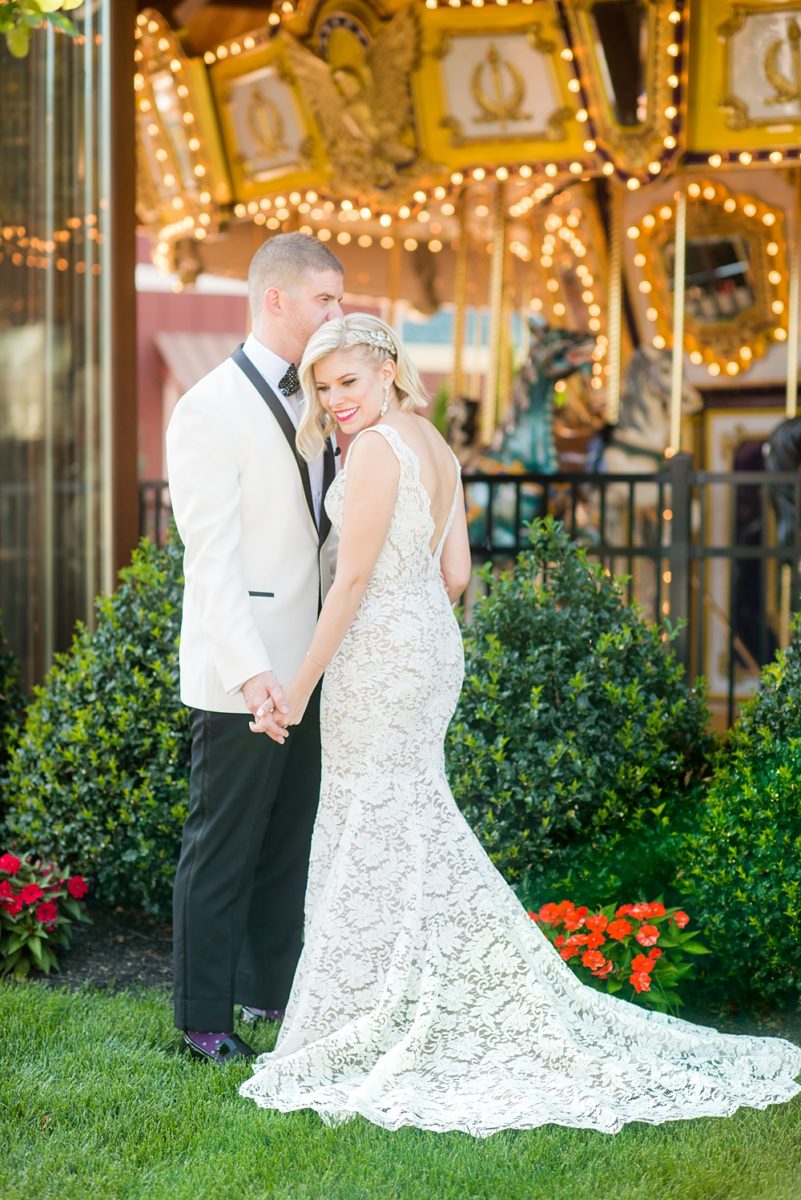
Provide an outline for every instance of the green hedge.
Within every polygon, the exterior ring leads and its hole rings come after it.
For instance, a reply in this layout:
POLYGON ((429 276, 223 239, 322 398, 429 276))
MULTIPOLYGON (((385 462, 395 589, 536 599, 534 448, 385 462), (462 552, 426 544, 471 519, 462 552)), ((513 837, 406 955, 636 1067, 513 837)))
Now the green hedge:
POLYGON ((188 798, 189 737, 188 712, 179 702, 177 650, 180 622, 182 549, 176 540, 160 550, 145 540, 121 574, 118 590, 98 599, 96 629, 92 632, 78 625, 70 650, 58 656, 42 687, 36 688, 20 738, 8 762, 9 809, 6 815, 6 836, 23 852, 36 852, 91 877, 93 897, 109 902, 133 905, 164 916, 168 913, 173 875, 188 798))
POLYGON ((450 777, 456 799, 499 869, 532 904, 569 895, 578 903, 594 904, 654 897, 674 873, 677 831, 695 810, 694 791, 714 741, 707 730, 708 712, 701 691, 686 686, 683 670, 657 627, 644 623, 638 609, 625 603, 622 581, 612 579, 567 537, 561 525, 548 517, 531 525, 531 548, 520 556, 514 569, 495 577, 488 567, 483 574, 489 593, 478 602, 465 636, 466 681, 449 733, 447 751, 450 777))
POLYGON ((692 907, 702 939, 714 951, 714 958, 703 962, 704 983, 733 1001, 747 1004, 790 1001, 801 993, 801 711, 801 627, 796 620, 792 645, 763 670, 760 693, 746 704, 715 764, 699 830, 685 838, 683 860, 687 908, 692 907))

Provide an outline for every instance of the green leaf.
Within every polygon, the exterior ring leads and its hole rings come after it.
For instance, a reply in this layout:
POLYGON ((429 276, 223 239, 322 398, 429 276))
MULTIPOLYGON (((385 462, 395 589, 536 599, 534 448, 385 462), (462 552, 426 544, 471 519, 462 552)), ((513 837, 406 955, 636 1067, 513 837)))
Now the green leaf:
POLYGON ((5 35, 8 48, 11 55, 17 58, 23 58, 28 56, 31 33, 30 29, 23 24, 18 24, 6 31, 5 35))

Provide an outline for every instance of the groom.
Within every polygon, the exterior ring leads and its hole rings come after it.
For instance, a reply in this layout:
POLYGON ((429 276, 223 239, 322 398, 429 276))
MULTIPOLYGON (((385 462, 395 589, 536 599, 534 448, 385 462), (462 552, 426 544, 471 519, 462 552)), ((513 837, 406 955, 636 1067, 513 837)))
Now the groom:
POLYGON ((300 952, 305 886, 320 777, 319 692, 285 744, 253 735, 248 724, 262 703, 277 710, 286 701, 280 684, 296 675, 332 575, 330 527, 321 501, 335 471, 332 450, 310 465, 295 452, 294 435, 303 406, 295 368, 311 335, 324 321, 341 315, 343 267, 316 238, 292 232, 272 237, 253 255, 248 278, 252 331, 241 348, 187 392, 177 404, 167 432, 168 473, 173 512, 185 549, 185 582, 180 652, 181 699, 190 707, 192 737, 189 808, 174 888, 175 1022, 193 1054, 217 1062, 253 1055, 252 1049, 232 1031, 234 1003, 240 1003, 245 1020, 282 1016, 300 952))

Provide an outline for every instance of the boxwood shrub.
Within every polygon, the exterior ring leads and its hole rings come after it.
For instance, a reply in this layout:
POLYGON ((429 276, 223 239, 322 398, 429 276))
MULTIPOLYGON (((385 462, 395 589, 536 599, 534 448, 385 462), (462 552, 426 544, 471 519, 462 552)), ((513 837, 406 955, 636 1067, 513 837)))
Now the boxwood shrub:
POLYGON ((140 907, 163 916, 168 914, 173 875, 188 798, 189 733, 187 712, 179 701, 177 650, 180 620, 182 550, 176 538, 161 550, 143 540, 113 595, 99 597, 95 631, 78 625, 70 650, 58 656, 43 685, 36 688, 19 739, 8 761, 9 804, 5 820, 5 841, 23 852, 32 851, 91 877, 93 897, 111 903, 140 907))
POLYGON ((464 689, 448 735, 447 759, 454 796, 496 865, 531 904, 566 896, 587 904, 655 898, 675 873, 676 832, 695 809, 694 792, 713 743, 707 729, 708 712, 701 689, 687 687, 682 667, 669 647, 671 633, 644 622, 637 607, 625 603, 623 581, 610 578, 550 517, 531 525, 531 547, 519 556, 515 567, 496 576, 489 567, 483 571, 488 592, 477 604, 465 636, 466 674, 464 689))
POLYGON ((687 908, 691 905, 704 941, 715 953, 700 965, 707 990, 715 989, 732 1002, 747 1005, 788 1002, 801 994, 801 724, 801 625, 797 618, 791 645, 763 670, 759 694, 745 705, 725 747, 718 754, 706 798, 700 829, 685 839, 683 861, 687 908))

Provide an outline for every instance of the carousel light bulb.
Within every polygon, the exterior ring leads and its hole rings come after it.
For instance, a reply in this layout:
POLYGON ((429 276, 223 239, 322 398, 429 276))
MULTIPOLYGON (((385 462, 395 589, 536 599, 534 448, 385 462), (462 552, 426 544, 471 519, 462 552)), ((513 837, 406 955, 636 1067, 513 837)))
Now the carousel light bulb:
POLYGON ((641 280, 638 285, 638 290, 643 294, 649 294, 652 290, 652 285, 650 281, 646 280, 641 280))
POLYGON ((673 24, 678 24, 681 20, 681 13, 676 10, 672 10, 668 15, 668 21, 673 24))
POLYGON ((234 208, 234 215, 239 218, 245 217, 247 210, 245 205, 241 203, 237 203, 234 208))
POLYGON ((463 173, 458 171, 451 174, 451 181, 454 185, 458 185, 462 183, 464 179, 463 173))
POLYGON ((473 169, 471 173, 474 180, 479 181, 479 182, 485 179, 486 175, 485 169, 481 167, 478 167, 473 169))
POLYGON ((722 156, 716 153, 709 156, 708 159, 708 165, 714 168, 719 168, 722 163, 722 156))
POLYGON ((570 163, 569 168, 570 173, 576 175, 580 175, 584 169, 583 164, 577 161, 575 161, 570 163))
POLYGON ((665 348, 666 344, 665 338, 661 335, 655 335, 652 340, 652 345, 657 349, 661 350, 665 348))
POLYGON ((558 167, 553 163, 547 163, 544 169, 546 176, 555 177, 558 173, 558 167))
POLYGON ((675 89, 679 86, 680 81, 678 75, 671 73, 666 78, 667 83, 670 88, 675 89))
POLYGON ((663 138, 663 145, 665 149, 671 150, 675 149, 677 143, 676 138, 672 135, 668 135, 663 138))
POLYGON ((271 12, 268 16, 267 20, 270 25, 275 27, 280 24, 281 18, 279 14, 275 12, 271 12))
POLYGON ((693 365, 700 365, 703 361, 703 356, 700 351, 695 350, 690 352, 689 356, 690 360, 693 365))
POLYGON ((441 240, 434 238, 436 239, 431 239, 428 243, 428 247, 429 251, 433 253, 437 253, 441 251, 443 247, 443 244, 441 240))
POLYGON ((777 327, 774 331, 773 335, 775 340, 780 342, 784 342, 787 338, 787 330, 782 327, 777 327))
POLYGON ((782 300, 774 300, 771 305, 771 309, 775 315, 780 315, 784 312, 785 306, 782 300))
POLYGON ((398 215, 400 219, 405 220, 410 216, 411 210, 407 205, 402 205, 398 211, 398 215))
POLYGON ((774 225, 776 220, 776 217, 774 213, 769 211, 763 214, 762 221, 765 226, 770 227, 774 225))
POLYGON ((733 376, 739 373, 740 369, 740 364, 734 361, 731 361, 726 363, 726 373, 733 376))
POLYGON ((603 164, 602 169, 602 173, 607 176, 611 176, 614 172, 615 169, 613 164, 607 161, 603 164))
POLYGON ((560 317, 564 316, 566 311, 565 306, 560 300, 553 305, 553 311, 555 315, 560 317))
POLYGON ((653 307, 649 307, 646 311, 646 318, 652 323, 656 321, 658 316, 658 310, 653 307))
POLYGON ((573 53, 571 49, 567 47, 561 50, 560 55, 561 59, 566 62, 570 62, 573 61, 573 53))
POLYGON ((533 170, 531 166, 527 164, 522 164, 519 169, 519 174, 521 178, 529 179, 533 174, 533 170))
POLYGON ((427 199, 427 193, 422 190, 418 190, 413 193, 413 199, 419 203, 424 203, 427 199))
POLYGON ((769 159, 771 163, 777 164, 782 162, 784 156, 781 151, 772 151, 769 155, 769 159))
POLYGON ((768 276, 769 281, 772 285, 777 286, 782 282, 782 276, 780 271, 774 269, 774 270, 769 271, 768 276))
POLYGON ((440 209, 441 213, 445 216, 452 216, 455 211, 455 207, 451 202, 447 202, 442 204, 440 209))
POLYGON ((632 191, 637 190, 640 186, 639 180, 634 177, 630 177, 626 183, 627 188, 632 191))
POLYGON ((379 224, 385 228, 391 226, 392 222, 392 218, 390 214, 386 213, 382 213, 379 218, 379 224))
POLYGON ((749 201, 744 204, 743 207, 744 214, 749 217, 755 216, 757 211, 757 207, 754 203, 749 201))
POLYGON ((588 114, 587 110, 583 108, 579 108, 576 112, 576 120, 580 123, 585 123, 588 119, 588 114))
POLYGON ((719 364, 715 362, 712 362, 707 365, 708 374, 714 377, 718 376, 720 374, 721 368, 719 364))
POLYGON ((359 246, 363 248, 366 248, 372 245, 372 236, 365 234, 363 234, 358 237, 357 241, 359 246))
POLYGON ((753 356, 753 352, 749 346, 745 345, 740 348, 739 353, 740 357, 747 362, 751 360, 753 356))
POLYGON ((774 241, 770 241, 766 246, 766 253, 770 256, 774 256, 778 254, 779 250, 779 245, 774 241))
POLYGON ((575 94, 579 93, 581 89, 581 85, 578 79, 573 78, 568 81, 567 86, 568 90, 572 93, 575 94))
POLYGON ((336 238, 337 242, 342 245, 348 245, 351 241, 351 234, 347 231, 341 231, 337 233, 336 238))
POLYGON ((208 65, 214 64, 217 60, 216 54, 212 50, 208 50, 204 53, 203 58, 204 62, 208 65))
POLYGON ((597 317, 593 317, 588 320, 588 325, 589 329, 593 332, 598 332, 601 328, 601 322, 597 317))
POLYGON ((158 47, 162 52, 166 52, 170 48, 170 44, 169 40, 165 37, 161 37, 158 42, 158 47))
POLYGON ((650 174, 656 175, 660 173, 662 169, 661 165, 658 161, 654 160, 648 164, 648 169, 650 174))
POLYGON ((669 120, 673 120, 677 115, 677 110, 676 106, 672 105, 668 105, 664 111, 664 116, 669 120))
POLYGON ((411 252, 417 249, 418 243, 416 239, 412 238, 406 238, 403 243, 404 250, 411 252))
POLYGON ((256 41, 254 37, 247 35, 243 40, 243 46, 246 51, 252 50, 256 46, 256 41))
POLYGON ((745 165, 749 165, 752 161, 752 157, 751 153, 747 151, 744 151, 739 154, 739 160, 741 164, 745 165))
POLYGON ((638 226, 632 225, 627 228, 627 235, 629 239, 633 240, 637 239, 640 235, 640 230, 638 226))
POLYGON ((731 197, 727 197, 724 201, 723 207, 726 212, 731 213, 736 211, 737 205, 736 201, 731 197))
POLYGON ((703 194, 704 198, 710 201, 714 199, 717 193, 715 187, 711 185, 707 185, 703 190, 703 194))
POLYGON ((584 141, 583 145, 583 149, 588 153, 593 153, 596 149, 596 144, 595 140, 590 138, 584 141))
POLYGON ((394 246, 395 242, 394 238, 389 236, 385 236, 381 238, 380 243, 381 248, 386 249, 384 250, 390 249, 394 246))
POLYGON ((507 168, 503 166, 499 166, 496 171, 496 178, 501 181, 507 180, 509 176, 509 172, 507 168))
POLYGON ((676 43, 670 43, 666 48, 666 53, 671 57, 676 58, 680 53, 680 46, 676 43))
POLYGON ((163 181, 164 185, 168 188, 172 188, 175 184, 175 177, 170 173, 168 173, 163 176, 163 181))

